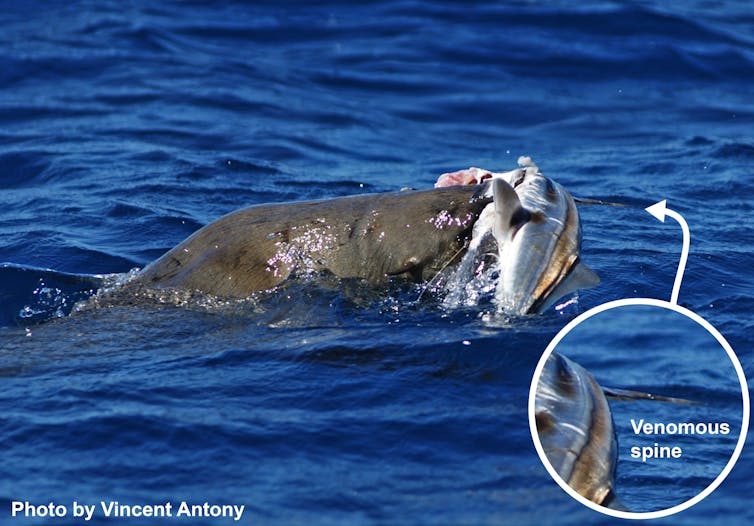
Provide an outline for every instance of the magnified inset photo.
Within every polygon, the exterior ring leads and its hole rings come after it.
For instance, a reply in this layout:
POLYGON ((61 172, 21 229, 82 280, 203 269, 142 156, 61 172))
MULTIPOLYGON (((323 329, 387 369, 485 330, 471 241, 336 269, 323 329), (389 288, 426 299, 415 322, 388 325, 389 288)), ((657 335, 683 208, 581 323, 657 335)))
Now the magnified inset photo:
POLYGON ((536 447, 548 471, 567 492, 585 504, 607 514, 627 518, 647 518, 669 515, 691 506, 713 491, 729 472, 742 448, 748 412, 748 395, 739 362, 721 335, 701 318, 681 307, 666 308, 643 304, 625 304, 580 316, 552 341, 535 372, 530 398, 530 423, 536 447))

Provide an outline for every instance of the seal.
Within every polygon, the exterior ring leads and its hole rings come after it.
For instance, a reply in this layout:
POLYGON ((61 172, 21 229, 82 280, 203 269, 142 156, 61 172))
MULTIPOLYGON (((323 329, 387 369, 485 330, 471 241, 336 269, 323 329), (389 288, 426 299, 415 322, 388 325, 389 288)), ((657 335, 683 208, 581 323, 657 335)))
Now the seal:
POLYGON ((328 272, 340 278, 362 278, 373 283, 380 283, 392 276, 400 276, 417 281, 429 280, 462 251, 480 214, 492 200, 486 184, 362 195, 314 201, 256 205, 229 214, 202 228, 140 272, 130 284, 137 286, 193 290, 222 297, 244 298, 256 291, 271 289, 296 272, 328 272))
POLYGON ((499 174, 476 168, 441 175, 434 189, 370 194, 314 201, 257 205, 228 214, 201 229, 139 273, 127 286, 140 288, 194 291, 225 298, 245 298, 257 291, 270 290, 291 276, 326 272, 340 278, 360 278, 379 285, 394 276, 428 282, 448 267, 448 300, 455 301, 453 291, 473 289, 480 274, 497 282, 495 300, 499 310, 516 315, 539 313, 553 304, 557 299, 576 290, 596 285, 600 279, 580 262, 581 228, 574 200, 563 187, 541 174, 530 158, 522 157, 516 170, 499 174))

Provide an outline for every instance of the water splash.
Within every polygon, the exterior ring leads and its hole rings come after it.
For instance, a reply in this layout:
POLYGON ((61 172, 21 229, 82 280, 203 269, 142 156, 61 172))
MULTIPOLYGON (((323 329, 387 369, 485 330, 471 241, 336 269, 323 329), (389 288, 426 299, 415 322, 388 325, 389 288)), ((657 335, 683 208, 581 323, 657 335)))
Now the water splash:
POLYGON ((72 309, 68 299, 74 299, 59 288, 54 286, 47 286, 41 278, 39 285, 32 293, 33 298, 31 303, 22 307, 18 314, 18 319, 21 324, 29 324, 47 320, 66 316, 72 309))
POLYGON ((2 263, 0 267, 0 278, 7 285, 2 292, 2 298, 0 314, 0 325, 31 325, 66 316, 73 311, 77 303, 90 297, 100 288, 110 280, 110 276, 65 273, 36 267, 2 263))

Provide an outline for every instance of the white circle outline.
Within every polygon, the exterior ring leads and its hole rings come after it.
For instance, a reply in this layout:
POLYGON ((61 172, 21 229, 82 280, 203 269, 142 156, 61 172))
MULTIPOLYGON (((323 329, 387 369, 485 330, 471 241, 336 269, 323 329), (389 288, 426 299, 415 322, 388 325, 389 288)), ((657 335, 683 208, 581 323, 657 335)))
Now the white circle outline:
POLYGON ((652 298, 625 298, 601 304, 579 315, 562 328, 546 348, 535 369, 530 388, 528 406, 529 425, 534 445, 541 460, 548 472, 563 490, 580 503, 600 513, 623 519, 651 519, 669 516, 687 509, 704 499, 720 485, 734 467, 743 449, 749 425, 750 411, 749 392, 745 375, 741 364, 729 343, 709 322, 697 314, 677 304, 652 298), (737 374, 741 388, 743 407, 741 431, 734 451, 725 467, 711 484, 694 497, 680 504, 661 510, 646 512, 633 512, 610 509, 586 499, 567 484, 556 471, 548 460, 538 435, 535 416, 535 400, 536 388, 546 361, 559 343, 570 331, 587 319, 597 314, 610 309, 635 305, 653 306, 672 310, 686 316, 703 327, 714 337, 727 353, 737 374))

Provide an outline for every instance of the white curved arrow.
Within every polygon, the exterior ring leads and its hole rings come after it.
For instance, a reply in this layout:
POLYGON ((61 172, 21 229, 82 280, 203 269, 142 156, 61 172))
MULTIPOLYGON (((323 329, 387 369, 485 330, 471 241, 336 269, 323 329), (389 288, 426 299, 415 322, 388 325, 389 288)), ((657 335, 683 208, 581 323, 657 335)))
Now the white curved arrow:
POLYGON ((670 302, 674 304, 678 304, 678 297, 688 255, 690 243, 690 234, 688 225, 683 217, 675 211, 666 207, 667 200, 663 200, 651 206, 644 209, 661 222, 665 222, 665 217, 669 216, 676 220, 680 225, 683 233, 683 242, 680 260, 671 296, 670 302))

